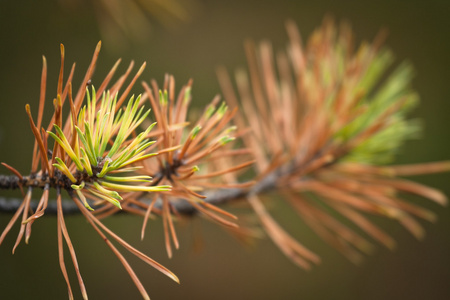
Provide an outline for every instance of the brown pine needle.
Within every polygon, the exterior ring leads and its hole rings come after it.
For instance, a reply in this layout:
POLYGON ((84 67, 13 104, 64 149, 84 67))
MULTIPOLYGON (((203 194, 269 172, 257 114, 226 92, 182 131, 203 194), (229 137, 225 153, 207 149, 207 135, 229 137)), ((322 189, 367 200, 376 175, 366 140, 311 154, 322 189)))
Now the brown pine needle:
MULTIPOLYGON (((166 268, 152 259, 136 249, 130 245, 110 230, 101 222, 96 218, 89 212, 87 210, 77 199, 73 199, 82 212, 87 218, 91 224, 96 224, 103 230, 116 240, 120 244, 126 249, 139 258, 156 269, 170 278, 179 284, 179 280, 176 275, 166 268)), ((103 238, 104 236, 102 233, 101 235, 103 238)))
POLYGON ((268 213, 256 195, 250 195, 246 197, 260 219, 268 234, 274 242, 286 256, 299 266, 306 270, 311 269, 311 263, 320 264, 320 258, 296 241, 283 230, 273 219, 268 213))
POLYGON ((376 240, 391 250, 394 250, 396 244, 395 240, 383 231, 373 224, 366 218, 360 214, 356 211, 350 208, 343 205, 339 205, 335 203, 331 204, 332 208, 333 207, 343 215, 357 225, 362 229, 376 240))
POLYGON ((222 170, 216 172, 212 172, 207 174, 201 175, 192 176, 191 178, 192 180, 205 179, 210 179, 208 178, 219 176, 228 173, 234 172, 241 169, 245 168, 251 165, 256 161, 254 160, 252 160, 236 166, 234 166, 228 169, 222 170))
POLYGON ((118 59, 107 75, 104 79, 97 91, 97 101, 102 95, 102 94, 106 89, 115 73, 118 67, 121 62, 121 59, 118 59))
MULTIPOLYGON (((76 108, 76 111, 79 111, 81 107, 82 103, 83 100, 86 93, 86 89, 87 83, 92 77, 99 54, 101 47, 101 42, 99 41, 95 49, 91 62, 85 75, 83 79, 79 89, 74 100, 74 104, 76 108)), ((66 126, 70 125, 67 121, 66 126)), ((65 127, 64 130, 65 132, 65 127)))
POLYGON ((147 224, 147 222, 149 218, 152 211, 153 207, 156 202, 156 201, 158 198, 157 194, 155 194, 150 204, 147 209, 145 214, 143 223, 141 231, 141 240, 145 239, 144 238, 145 231, 147 224))
POLYGON ((217 222, 217 223, 228 227, 232 227, 237 228, 239 227, 236 223, 228 221, 221 217, 215 214, 204 208, 196 202, 192 201, 190 204, 195 207, 198 211, 202 213, 206 216, 217 222))
POLYGON ((3 162, 1 164, 4 166, 15 175, 19 178, 20 181, 23 181, 24 178, 23 177, 18 170, 7 164, 3 162))
POLYGON ((353 249, 343 245, 351 244, 361 251, 370 254, 373 250, 373 246, 363 238, 331 216, 327 214, 323 211, 305 201, 298 195, 294 195, 287 192, 284 194, 286 198, 296 210, 301 215, 305 221, 308 221, 313 229, 318 231, 318 235, 323 235, 323 238, 336 247, 341 248, 341 252, 355 262, 360 262, 360 256, 354 253, 353 249))
POLYGON ((45 209, 47 208, 49 196, 49 188, 50 190, 49 184, 47 184, 44 186, 43 193, 37 207, 35 214, 29 217, 26 221, 26 223, 30 222, 40 217, 44 214, 45 209))
POLYGON ((418 183, 406 180, 400 179, 389 179, 385 180, 381 179, 370 179, 371 182, 378 184, 392 187, 398 190, 406 192, 415 194, 431 200, 445 207, 448 203, 447 197, 441 192, 437 190, 418 183))
POLYGON ((238 218, 237 216, 226 211, 221 209, 218 207, 214 205, 204 201, 200 202, 201 205, 214 211, 228 217, 232 219, 237 220, 238 218))
MULTIPOLYGON (((46 91, 47 71, 47 64, 45 56, 43 56, 43 62, 41 78, 39 105, 37 124, 37 128, 41 128, 43 114, 44 110, 45 98, 46 91)), ((31 172, 34 173, 37 171, 38 163, 38 156, 39 156, 37 152, 38 146, 37 141, 35 141, 33 151, 33 158, 31 172)))
POLYGON ((57 226, 58 246, 59 262, 61 271, 66 282, 67 287, 68 291, 69 299, 72 300, 74 299, 72 290, 64 260, 64 251, 63 247, 61 221, 59 217, 58 216, 57 226))
POLYGON ((123 265, 133 281, 140 292, 143 298, 150 300, 150 298, 144 287, 131 267, 127 261, 124 257, 96 225, 93 220, 96 219, 89 215, 88 216, 89 212, 82 205, 78 203, 78 199, 73 199, 77 204, 82 212, 85 216, 88 221, 101 237, 107 245, 114 253, 123 265))
POLYGON ((444 172, 448 172, 450 169, 450 161, 444 161, 440 162, 435 162, 418 164, 406 165, 397 165, 386 167, 384 167, 398 176, 409 176, 427 174, 431 174, 444 172))
POLYGON ((57 95, 62 95, 63 78, 64 66, 64 61, 65 53, 63 44, 60 44, 61 61, 57 87, 57 95))
MULTIPOLYGON (((57 207, 58 229, 58 244, 60 248, 61 258, 63 261, 65 277, 68 275, 65 270, 65 266, 62 251, 63 247, 60 235, 63 234, 65 240, 71 256, 75 271, 76 272, 79 284, 83 299, 87 300, 88 298, 86 290, 79 268, 75 252, 67 230, 64 219, 62 205, 61 195, 62 194, 58 193, 57 198, 57 207)), ((67 284, 70 286, 68 279, 66 277, 67 284)), ((69 288, 69 294, 71 294, 70 287, 69 288)))
POLYGON ((26 225, 27 224, 23 222, 26 222, 28 214, 28 210, 31 198, 32 193, 32 189, 33 188, 29 187, 25 197, 24 200, 24 207, 22 217, 22 223, 20 226, 20 230, 13 248, 12 252, 14 255, 15 250, 19 244, 25 232, 26 225))
POLYGON ((47 169, 48 171, 50 176, 53 176, 53 168, 50 168, 49 162, 48 160, 46 148, 37 128, 36 127, 33 120, 31 114, 30 107, 27 103, 26 107, 26 111, 29 118, 30 125, 33 133, 34 135, 39 148, 39 150, 41 157, 42 170, 44 173, 47 169))
POLYGON ((171 214, 170 213, 170 206, 169 208, 170 203, 167 201, 164 202, 167 203, 167 211, 168 209, 167 217, 167 221, 169 225, 170 232, 171 234, 172 240, 176 249, 179 249, 179 243, 176 232, 174 226, 171 214))
POLYGON ((169 221, 170 215, 170 211, 169 211, 167 199, 163 199, 163 211, 162 209, 163 219, 164 234, 165 242, 165 247, 169 258, 172 258, 172 251, 170 239, 169 229, 169 225, 170 219, 169 221))
POLYGON ((1 236, 0 237, 0 245, 2 244, 6 236, 9 232, 17 220, 24 209, 26 202, 24 201, 22 201, 22 203, 17 210, 7 225, 3 231, 1 236))
POLYGON ((121 97, 118 99, 117 104, 117 108, 120 108, 122 104, 127 98, 129 93, 137 80, 144 70, 146 66, 146 62, 144 62, 141 66, 138 71, 133 78, 129 84, 121 94, 121 97))
MULTIPOLYGON (((217 189, 234 188, 245 189, 255 185, 256 181, 247 181, 249 182, 229 183, 216 183, 218 184, 205 182, 197 183, 200 185, 205 188, 217 189)), ((205 196, 203 196, 203 199, 205 199, 205 196)))
POLYGON ((396 219, 413 235, 419 240, 423 239, 425 233, 423 227, 405 211, 400 209, 394 199, 380 195, 375 195, 370 197, 372 199, 382 204, 385 209, 389 209, 390 213, 390 217, 396 219))
POLYGON ((31 227, 34 221, 44 215, 44 212, 47 207, 48 203, 49 193, 49 186, 47 183, 44 187, 44 191, 38 204, 38 206, 36 212, 29 217, 28 219, 23 222, 23 224, 26 224, 25 239, 25 243, 28 244, 30 236, 31 236, 31 227))

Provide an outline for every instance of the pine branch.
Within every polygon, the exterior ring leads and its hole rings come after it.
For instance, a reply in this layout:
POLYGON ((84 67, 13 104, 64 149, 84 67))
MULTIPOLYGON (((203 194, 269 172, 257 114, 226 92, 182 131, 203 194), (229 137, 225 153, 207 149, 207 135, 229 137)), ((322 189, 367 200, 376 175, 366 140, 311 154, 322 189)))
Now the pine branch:
POLYGON ((23 239, 28 243, 32 224, 45 214, 57 215, 59 263, 68 286, 68 293, 72 295, 64 259, 63 241, 68 246, 83 296, 87 298, 75 254, 64 220, 64 215, 81 213, 122 263, 144 298, 148 300, 148 294, 126 259, 108 239, 108 235, 129 251, 176 282, 178 278, 170 271, 127 243, 102 224, 100 219, 120 213, 133 213, 144 217, 141 233, 143 239, 147 222, 153 213, 162 217, 167 254, 170 258, 179 244, 174 223, 176 216, 201 214, 235 233, 249 236, 249 230, 238 226, 237 217, 218 206, 235 201, 246 201, 254 211, 267 234, 286 256, 305 270, 320 262, 320 258, 294 238, 271 216, 262 199, 267 192, 277 192, 309 227, 351 261, 357 263, 374 248, 368 237, 391 249, 395 246, 395 240, 367 218, 368 214, 394 219, 420 240, 425 232, 417 218, 433 222, 437 218, 433 212, 401 199, 403 193, 415 194, 441 205, 447 205, 447 197, 435 189, 399 177, 450 171, 450 162, 428 163, 408 166, 382 165, 391 162, 402 143, 419 132, 417 124, 406 118, 407 114, 418 101, 418 97, 410 85, 413 72, 409 63, 402 64, 389 76, 385 76, 393 60, 392 54, 381 46, 382 35, 354 50, 351 30, 345 22, 338 31, 332 20, 326 19, 304 47, 296 27, 291 21, 286 24, 290 40, 287 51, 274 54, 269 41, 258 46, 251 42, 245 44, 249 70, 236 72, 237 96, 232 81, 223 67, 217 71, 227 106, 217 95, 196 120, 188 119, 188 112, 191 101, 192 79, 176 93, 174 76, 166 74, 161 89, 155 80, 143 84, 144 93, 136 97, 127 95, 145 68, 144 62, 126 87, 124 83, 135 63, 113 84, 109 84, 117 68, 117 62, 96 91, 90 81, 100 50, 99 42, 78 92, 72 97, 72 70, 64 85, 64 48, 61 44, 61 65, 56 96, 53 100, 54 114, 46 129, 42 125, 47 73, 45 57, 43 63, 40 103, 36 123, 28 104, 26 110, 35 141, 31 165, 32 175, 24 176, 11 166, 1 163, 15 175, 0 175, 0 189, 21 189, 25 199, 0 198, 0 212, 14 214, 0 237, 0 245, 21 216, 20 227, 13 252, 23 239), (156 123, 148 121, 150 110, 143 108, 148 100, 156 123), (56 190, 56 203, 49 198, 50 189, 56 190), (42 191, 40 200, 31 200, 36 190, 42 191), (64 102, 70 107, 70 115, 63 116, 64 102), (64 189, 72 200, 63 201, 61 193, 64 189), (242 183, 242 178, 250 174, 254 180, 242 183))
POLYGON ((0 175, 0 189, 19 189, 20 187, 20 180, 18 176, 12 175, 0 175))
MULTIPOLYGON (((234 188, 218 190, 211 193, 207 193, 204 201, 210 204, 217 205, 223 205, 237 200, 241 200, 251 193, 259 193, 273 189, 275 188, 276 176, 269 176, 263 181, 256 185, 251 189, 234 188)), ((0 213, 15 213, 22 203, 24 199, 7 197, 0 197, 0 213)), ((187 201, 174 201, 172 205, 175 210, 180 214, 185 215, 194 215, 199 211, 187 201)), ((62 207, 64 215, 77 215, 82 213, 74 202, 68 199, 62 200, 62 207)), ((17 176, 12 175, 8 176, 4 175, 0 175, 0 180, 4 180, 3 178, 8 177, 4 184, 2 184, 1 189, 12 189, 19 188, 17 176)), ((57 207, 56 202, 50 202, 45 212, 46 215, 56 215, 57 211, 57 207)), ((35 211, 38 206, 38 200, 32 199, 30 202, 30 208, 35 211)), ((162 200, 158 199, 154 205, 155 209, 162 210, 162 200)), ((141 200, 145 202, 145 198, 141 200)), ((139 207, 135 206, 134 207, 139 209, 139 207)))

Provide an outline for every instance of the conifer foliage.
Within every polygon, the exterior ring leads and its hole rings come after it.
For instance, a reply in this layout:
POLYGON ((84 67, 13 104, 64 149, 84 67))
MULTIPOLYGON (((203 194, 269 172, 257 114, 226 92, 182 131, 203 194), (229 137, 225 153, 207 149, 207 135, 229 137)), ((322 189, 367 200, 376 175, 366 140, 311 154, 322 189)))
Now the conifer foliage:
POLYGON ((237 70, 233 81, 224 67, 217 70, 224 98, 215 97, 199 116, 192 118, 190 112, 193 85, 191 80, 177 92, 174 76, 166 74, 161 88, 155 80, 142 83, 142 95, 129 95, 144 69, 145 62, 132 77, 133 63, 113 82, 120 59, 100 83, 91 81, 100 50, 100 42, 78 90, 73 94, 74 64, 67 78, 64 73, 65 51, 61 44, 61 63, 56 96, 52 98, 53 116, 44 126, 44 109, 49 103, 47 95, 47 62, 43 57, 41 88, 36 118, 33 104, 25 106, 35 143, 31 157, 31 173, 24 175, 9 164, 2 163, 13 175, 0 177, 0 188, 22 189, 24 197, 0 237, 0 245, 17 222, 21 224, 12 253, 23 240, 28 244, 31 234, 31 226, 46 213, 56 213, 59 263, 68 288, 69 300, 74 298, 65 263, 64 242, 68 249, 83 298, 88 298, 65 219, 70 205, 83 215, 122 263, 144 299, 150 299, 148 294, 129 263, 109 238, 179 284, 175 274, 125 241, 102 223, 103 218, 126 212, 144 217, 140 238, 145 236, 148 220, 155 215, 161 216, 164 227, 165 244, 169 258, 179 246, 175 225, 176 219, 201 215, 245 238, 255 237, 255 232, 241 224, 236 216, 219 207, 223 203, 240 200, 249 204, 267 234, 286 256, 302 268, 308 269, 321 261, 320 257, 291 235, 271 216, 268 203, 286 200, 304 223, 351 261, 357 263, 373 249, 373 241, 393 250, 396 240, 373 222, 370 215, 394 219, 420 240, 425 233, 418 219, 434 222, 436 217, 433 212, 404 199, 403 194, 416 194, 442 205, 447 205, 447 197, 435 189, 400 177, 449 171, 450 161, 408 165, 391 165, 393 159, 405 140, 415 137, 420 127, 406 116, 418 103, 418 96, 411 86, 414 71, 409 63, 400 63, 392 72, 393 54, 383 46, 382 32, 372 43, 365 42, 355 47, 351 27, 344 22, 339 28, 328 17, 304 44, 294 22, 287 22, 289 43, 286 51, 274 52, 270 43, 266 41, 257 46, 252 42, 245 43, 249 70, 237 70), (50 199, 50 190, 56 190, 56 199, 50 199), (67 107, 68 114, 64 116, 63 107, 67 107), (56 202, 55 210, 48 204, 56 202), (39 200, 33 200, 39 191, 39 200))

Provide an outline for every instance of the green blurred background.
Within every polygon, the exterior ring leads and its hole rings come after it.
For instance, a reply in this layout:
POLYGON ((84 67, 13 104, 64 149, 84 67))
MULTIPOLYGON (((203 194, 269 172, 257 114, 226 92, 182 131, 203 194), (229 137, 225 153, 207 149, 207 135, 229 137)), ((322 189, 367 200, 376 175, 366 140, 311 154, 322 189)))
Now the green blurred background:
MULTIPOLYGON (((100 80, 120 56, 123 60, 120 70, 124 71, 129 61, 134 59, 138 65, 145 61, 149 64, 141 79, 157 78, 160 83, 165 72, 173 73, 179 86, 194 77, 194 104, 201 106, 220 91, 215 75, 217 65, 225 65, 230 71, 245 64, 243 41, 249 37, 257 41, 266 38, 272 40, 276 48, 284 47, 287 41, 283 22, 289 18, 295 19, 305 39, 328 12, 338 20, 346 19, 352 23, 358 41, 373 38, 380 28, 388 28, 390 33, 387 43, 399 61, 407 59, 414 64, 417 74, 414 84, 422 99, 421 107, 413 115, 422 119, 425 126, 423 139, 407 143, 398 159, 399 164, 450 159, 449 129, 450 95, 450 3, 446 1, 294 1, 280 0, 274 1, 240 0, 216 1, 198 0, 189 6, 190 21, 180 21, 174 18, 165 18, 162 23, 150 16, 151 25, 137 40, 117 36, 117 40, 104 40, 98 66, 93 81, 100 80)), ((287 260, 269 240, 263 240, 254 247, 246 248, 217 226, 203 220, 183 223, 177 227, 182 247, 171 260, 167 259, 163 244, 162 225, 159 220, 150 223, 148 234, 142 243, 139 237, 142 218, 130 216, 117 216, 104 222, 132 244, 175 272, 181 280, 181 285, 176 284, 130 255, 126 254, 153 299, 450 299, 450 213, 448 208, 441 208, 422 200, 423 205, 437 212, 440 220, 435 224, 423 223, 427 232, 426 240, 418 242, 398 225, 384 220, 381 225, 392 233, 400 247, 393 253, 381 247, 360 266, 355 266, 321 241, 289 215, 282 222, 302 243, 322 256, 323 263, 309 272, 299 269, 287 260)), ((105 16, 97 1, 1 1, 0 5, 0 85, 1 94, 0 125, 0 159, 25 173, 29 170, 33 140, 24 109, 26 102, 37 112, 42 55, 47 57, 49 72, 48 100, 54 96, 59 65, 59 43, 65 44, 67 73, 71 63, 77 61, 75 82, 79 82, 96 44, 102 38, 97 21, 105 16)), ((58 265, 55 217, 45 217, 34 224, 30 245, 20 245, 14 256, 10 254, 19 227, 14 228, 0 249, 0 299, 67 299, 67 289, 58 265)), ((139 299, 140 295, 120 263, 81 215, 65 218, 75 247, 90 299, 139 299)), ((450 196, 450 174, 417 177, 421 182, 442 190, 450 196)), ((81 298, 67 252, 67 262, 76 299, 81 298)), ((12 215, 0 214, 0 230, 5 227, 12 215)), ((278 215, 286 209, 282 204, 273 211, 278 215)), ((19 197, 20 193, 3 193, 19 197)))

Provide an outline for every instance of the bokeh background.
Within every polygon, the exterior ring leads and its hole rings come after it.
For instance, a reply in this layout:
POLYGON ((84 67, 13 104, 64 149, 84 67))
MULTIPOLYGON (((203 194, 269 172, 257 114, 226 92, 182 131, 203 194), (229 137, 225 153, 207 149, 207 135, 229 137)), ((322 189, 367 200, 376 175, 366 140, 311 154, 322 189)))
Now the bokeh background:
MULTIPOLYGON (((256 40, 270 39, 276 48, 284 47, 287 41, 283 23, 289 18, 296 21, 305 39, 319 25, 326 14, 351 22, 358 41, 373 38, 380 28, 388 28, 390 33, 387 42, 399 61, 408 60, 414 64, 417 74, 414 84, 423 101, 412 116, 423 120, 425 130, 422 139, 408 142, 397 159, 400 164, 450 159, 449 129, 450 121, 450 3, 446 1, 337 1, 239 0, 217 1, 203 0, 179 1, 184 8, 181 15, 174 16, 154 7, 156 15, 148 14, 148 23, 127 35, 109 24, 111 20, 100 0, 64 1, 2 1, 0 8, 0 159, 25 173, 29 170, 33 140, 24 109, 27 102, 37 111, 42 55, 47 57, 49 72, 48 100, 54 95, 59 67, 59 43, 65 44, 67 73, 71 62, 78 62, 75 82, 79 82, 98 41, 103 38, 103 45, 94 80, 100 80, 119 57, 123 59, 120 71, 124 71, 132 59, 139 65, 146 60, 148 66, 141 79, 157 78, 161 83, 165 72, 173 73, 179 86, 194 77, 193 102, 200 107, 220 91, 214 70, 220 64, 231 70, 245 65, 243 41, 249 38, 256 40), (105 36, 105 27, 111 32, 105 36)), ((443 299, 450 299, 450 210, 423 201, 423 205, 437 212, 440 220, 435 224, 423 223, 428 234, 423 241, 417 241, 398 225, 388 221, 381 223, 398 241, 399 247, 393 253, 381 247, 360 266, 353 265, 298 223, 285 219, 288 230, 322 257, 323 263, 309 272, 301 270, 288 261, 269 240, 261 240, 253 247, 244 247, 220 228, 204 220, 181 223, 177 228, 182 247, 169 261, 164 250, 161 221, 151 222, 145 241, 141 242, 139 236, 142 219, 134 216, 118 216, 105 220, 106 224, 129 242, 169 268, 179 276, 182 284, 178 285, 131 256, 126 254, 153 299, 443 299)), ((18 228, 14 228, 0 248, 0 299, 67 299, 67 290, 57 262, 56 219, 50 215, 35 223, 29 246, 22 244, 12 256, 11 251, 18 228)), ((90 299, 139 299, 140 295, 120 263, 81 216, 70 216, 66 220, 77 254, 90 299)), ((439 174, 417 178, 421 182, 442 190, 450 196, 450 174, 439 174)), ((77 300, 80 296, 69 258, 67 262, 77 300)), ((5 227, 12 215, 0 214, 0 230, 5 227)), ((285 208, 281 204, 273 209, 280 215, 285 208)), ((139 19, 130 16, 126 21, 132 23, 139 19)), ((3 194, 21 196, 17 192, 3 194)))

